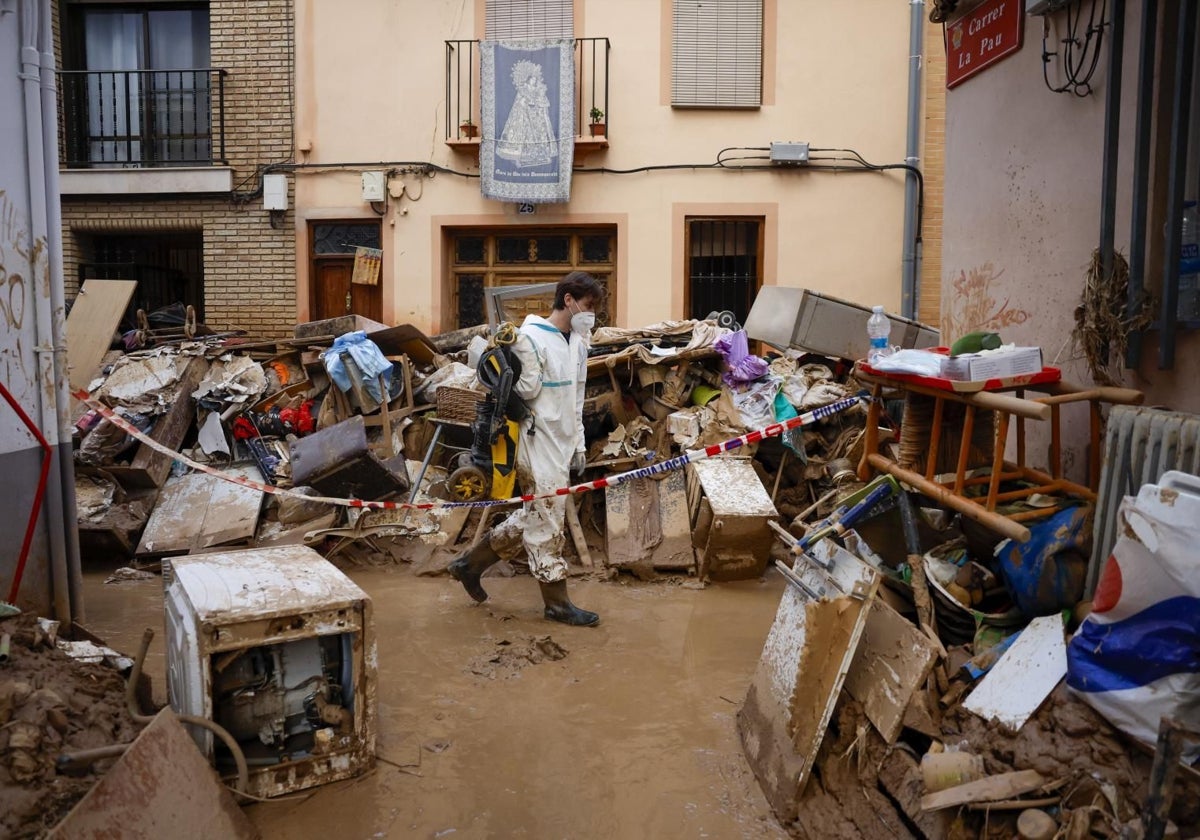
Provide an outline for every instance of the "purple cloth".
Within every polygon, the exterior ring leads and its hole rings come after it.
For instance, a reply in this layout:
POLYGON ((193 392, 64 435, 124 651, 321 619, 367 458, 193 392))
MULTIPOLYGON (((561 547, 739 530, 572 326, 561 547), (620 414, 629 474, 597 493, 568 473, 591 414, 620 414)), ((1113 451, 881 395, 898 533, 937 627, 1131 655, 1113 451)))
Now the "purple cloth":
POLYGON ((769 366, 765 360, 749 353, 748 340, 745 330, 739 330, 719 337, 714 343, 714 348, 723 358, 728 368, 721 376, 726 385, 754 381, 767 374, 769 366))

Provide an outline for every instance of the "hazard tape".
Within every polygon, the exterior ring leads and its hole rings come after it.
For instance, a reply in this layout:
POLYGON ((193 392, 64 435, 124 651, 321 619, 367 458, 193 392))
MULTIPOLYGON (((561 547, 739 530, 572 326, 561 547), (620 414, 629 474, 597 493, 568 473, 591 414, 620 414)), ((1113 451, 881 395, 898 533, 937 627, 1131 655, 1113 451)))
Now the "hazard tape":
POLYGON ((227 481, 266 493, 308 501, 355 508, 395 510, 428 510, 438 508, 484 508, 582 493, 619 485, 635 479, 648 477, 676 470, 693 463, 780 435, 787 431, 818 422, 850 409, 859 403, 859 397, 850 397, 703 449, 691 450, 661 462, 539 494, 528 494, 501 500, 407 502, 395 501, 351 499, 306 495, 293 490, 254 481, 196 461, 153 439, 103 404, 92 399, 88 391, 78 390, 72 396, 130 435, 156 451, 167 455, 193 469, 227 481))

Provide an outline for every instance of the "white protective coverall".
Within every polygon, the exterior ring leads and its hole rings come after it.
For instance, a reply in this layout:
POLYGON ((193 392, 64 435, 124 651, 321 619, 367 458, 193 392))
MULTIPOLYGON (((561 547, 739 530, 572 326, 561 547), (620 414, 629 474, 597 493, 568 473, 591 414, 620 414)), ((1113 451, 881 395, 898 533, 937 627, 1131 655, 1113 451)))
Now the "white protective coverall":
MULTIPOLYGON (((527 315, 512 350, 521 363, 521 374, 513 389, 530 407, 533 419, 522 422, 517 454, 517 474, 522 494, 543 494, 569 485, 572 456, 585 450, 582 416, 586 379, 587 339, 572 330, 568 339, 558 328, 540 316, 527 315)), ((566 579, 568 565, 562 555, 566 496, 530 501, 490 531, 490 546, 502 559, 511 560, 519 556, 522 544, 527 553, 530 571, 539 582, 550 583, 566 579)))

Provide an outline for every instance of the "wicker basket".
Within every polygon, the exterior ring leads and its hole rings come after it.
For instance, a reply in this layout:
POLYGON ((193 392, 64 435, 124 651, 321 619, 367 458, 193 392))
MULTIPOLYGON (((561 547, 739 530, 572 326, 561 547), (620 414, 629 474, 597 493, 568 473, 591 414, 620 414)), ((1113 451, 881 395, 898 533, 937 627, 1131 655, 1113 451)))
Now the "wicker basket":
POLYGON ((443 385, 437 388, 435 396, 437 413, 440 418, 454 422, 469 424, 473 423, 476 417, 476 405, 485 399, 488 394, 484 392, 463 388, 443 385))

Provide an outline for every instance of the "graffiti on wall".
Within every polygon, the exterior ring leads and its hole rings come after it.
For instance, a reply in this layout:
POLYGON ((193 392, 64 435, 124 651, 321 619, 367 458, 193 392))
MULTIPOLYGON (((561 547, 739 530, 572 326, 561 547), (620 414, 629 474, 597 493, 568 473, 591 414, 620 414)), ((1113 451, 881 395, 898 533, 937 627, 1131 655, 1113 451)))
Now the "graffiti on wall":
POLYGON ((6 191, 0 189, 0 378, 19 402, 28 405, 27 393, 37 385, 37 372, 31 346, 33 309, 36 277, 48 276, 49 268, 44 240, 32 244, 26 217, 21 208, 10 199, 6 191))
POLYGON ((1031 316, 1030 312, 1010 305, 1010 300, 1001 284, 997 282, 1004 270, 996 270, 991 261, 965 271, 961 269, 951 285, 951 292, 942 318, 941 329, 944 343, 949 344, 962 335, 975 331, 984 330, 998 332, 1007 327, 1024 324, 1031 316))

